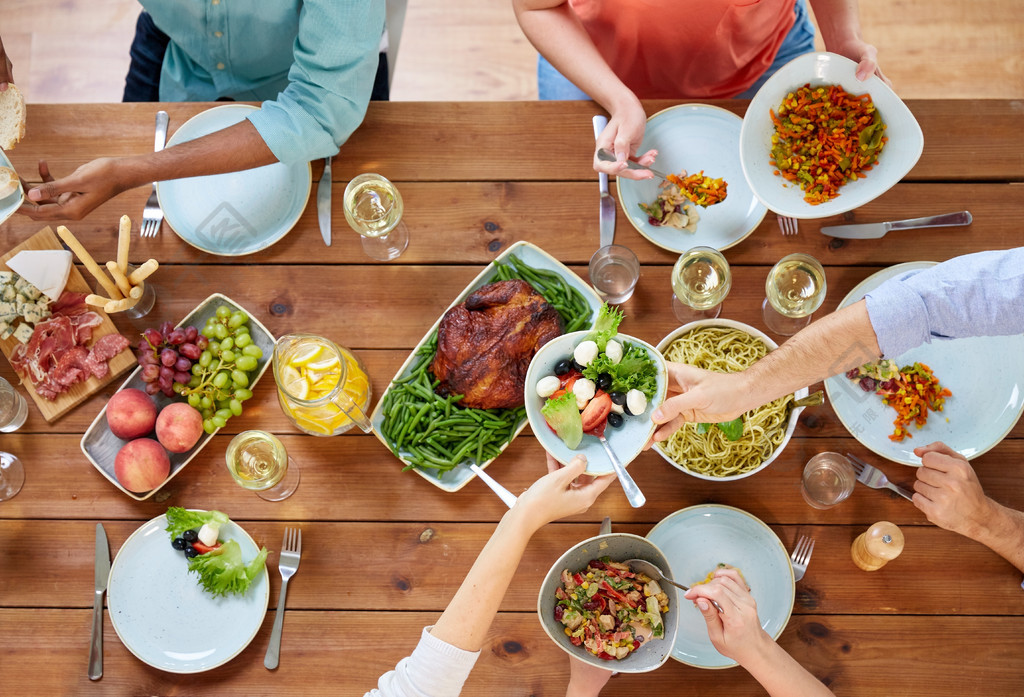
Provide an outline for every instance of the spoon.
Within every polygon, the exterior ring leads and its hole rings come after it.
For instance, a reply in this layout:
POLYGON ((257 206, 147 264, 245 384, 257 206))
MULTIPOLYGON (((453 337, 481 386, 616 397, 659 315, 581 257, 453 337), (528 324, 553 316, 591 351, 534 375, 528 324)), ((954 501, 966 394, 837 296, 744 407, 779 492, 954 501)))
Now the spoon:
MULTIPOLYGON (((642 165, 632 160, 627 160, 626 165, 628 169, 643 171, 649 171, 666 181, 670 181, 667 175, 649 166, 642 165)), ((607 162, 617 162, 616 156, 606 149, 602 148, 598 150, 598 159, 607 162)))
MULTIPOLYGON (((628 565, 635 572, 643 573, 657 581, 664 581, 687 592, 690 588, 664 576, 658 567, 648 561, 640 559, 630 559, 623 562, 628 565)), ((720 613, 724 613, 724 611, 717 601, 709 600, 720 613)))
POLYGON ((471 463, 468 467, 511 509, 515 504, 518 498, 500 484, 475 463, 471 463))
POLYGON ((607 455, 610 460, 628 501, 632 507, 638 508, 644 505, 646 498, 627 471, 611 448, 603 434, 597 436, 601 442, 607 455))

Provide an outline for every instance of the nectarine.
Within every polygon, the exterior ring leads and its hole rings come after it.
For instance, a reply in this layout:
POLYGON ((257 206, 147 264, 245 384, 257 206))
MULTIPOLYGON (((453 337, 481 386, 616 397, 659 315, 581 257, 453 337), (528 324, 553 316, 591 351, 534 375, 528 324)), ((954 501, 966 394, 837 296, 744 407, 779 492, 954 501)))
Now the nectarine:
POLYGON ((160 412, 156 421, 156 434, 159 441, 168 451, 175 453, 185 452, 194 446, 203 433, 202 417, 199 411, 187 404, 180 402, 175 402, 164 407, 160 412))
POLYGON ((126 388, 115 393, 108 402, 106 413, 108 424, 111 431, 116 437, 126 440, 134 439, 145 435, 152 431, 157 417, 157 410, 155 404, 146 393, 141 390, 132 388, 126 388))
POLYGON ((136 493, 148 492, 160 485, 169 475, 170 463, 167 453, 157 441, 147 438, 139 438, 129 442, 122 447, 115 458, 115 476, 124 488, 136 493))

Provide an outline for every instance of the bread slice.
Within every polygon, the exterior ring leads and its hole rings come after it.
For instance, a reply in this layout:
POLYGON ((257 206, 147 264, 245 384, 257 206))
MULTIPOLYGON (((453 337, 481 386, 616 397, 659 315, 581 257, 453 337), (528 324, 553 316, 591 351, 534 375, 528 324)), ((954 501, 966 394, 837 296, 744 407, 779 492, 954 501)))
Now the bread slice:
POLYGON ((8 167, 0 166, 0 201, 13 193, 18 189, 20 182, 17 173, 12 169, 8 167))
POLYGON ((7 150, 13 149, 25 134, 26 130, 26 111, 24 98, 20 90, 14 84, 8 84, 8 88, 0 93, 0 148, 7 150))

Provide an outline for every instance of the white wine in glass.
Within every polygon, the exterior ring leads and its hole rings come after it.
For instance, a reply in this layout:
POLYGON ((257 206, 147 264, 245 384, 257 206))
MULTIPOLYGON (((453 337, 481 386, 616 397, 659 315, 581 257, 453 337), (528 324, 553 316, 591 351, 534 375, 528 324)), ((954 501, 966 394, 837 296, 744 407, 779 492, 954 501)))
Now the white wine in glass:
POLYGON ((762 306, 762 315, 767 326, 777 334, 788 336, 794 334, 809 323, 811 316, 823 303, 826 293, 826 283, 824 270, 821 264, 812 256, 800 253, 795 253, 785 257, 772 268, 768 275, 765 288, 766 298, 762 306))
POLYGON ((715 318, 720 314, 721 304, 730 291, 731 285, 731 273, 729 265, 725 258, 718 250, 709 247, 701 246, 690 249, 681 255, 674 266, 671 279, 673 290, 673 311, 680 321, 686 323, 701 319, 715 318))
POLYGON ((263 431, 251 430, 242 432, 233 438, 226 451, 226 463, 230 473, 237 483, 244 488, 255 491, 257 495, 269 501, 278 501, 288 497, 294 492, 299 482, 299 470, 289 458, 282 442, 274 435, 263 431))
POLYGON ((365 173, 353 178, 346 187, 343 199, 344 214, 350 226, 361 235, 364 251, 371 257, 381 260, 389 260, 400 256, 409 244, 408 231, 402 220, 404 205, 402 197, 395 185, 380 174, 365 173))

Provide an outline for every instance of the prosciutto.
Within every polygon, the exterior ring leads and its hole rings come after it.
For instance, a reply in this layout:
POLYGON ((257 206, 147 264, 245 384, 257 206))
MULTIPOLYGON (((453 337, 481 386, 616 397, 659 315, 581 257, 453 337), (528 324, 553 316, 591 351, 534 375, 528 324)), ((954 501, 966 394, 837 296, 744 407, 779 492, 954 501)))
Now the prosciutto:
POLYGON ((37 324, 28 343, 17 345, 12 353, 11 363, 21 376, 30 380, 38 394, 49 400, 55 399, 73 385, 92 377, 103 378, 109 374, 108 360, 128 347, 130 342, 120 334, 109 334, 99 338, 92 347, 87 347, 92 339, 93 329, 102 323, 102 317, 84 304, 85 294, 66 292, 51 306, 52 317, 37 324))

